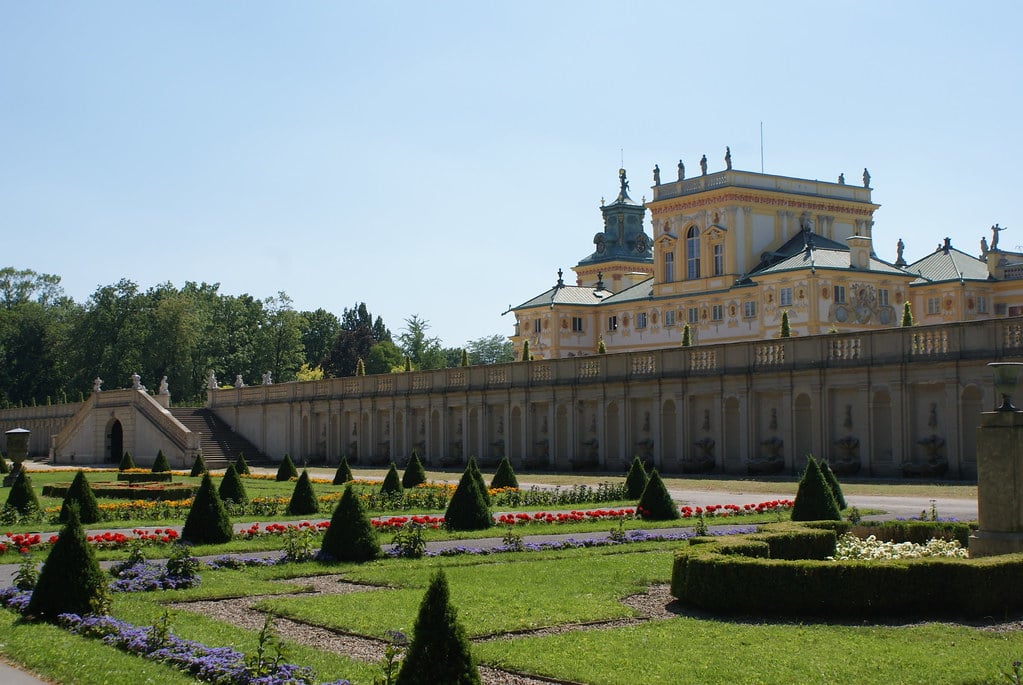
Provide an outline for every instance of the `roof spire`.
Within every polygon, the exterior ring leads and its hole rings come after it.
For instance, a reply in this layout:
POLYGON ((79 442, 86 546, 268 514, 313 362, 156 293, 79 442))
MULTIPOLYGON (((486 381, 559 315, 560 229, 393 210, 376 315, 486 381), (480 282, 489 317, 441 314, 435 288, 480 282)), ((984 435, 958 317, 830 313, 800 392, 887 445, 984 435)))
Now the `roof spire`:
POLYGON ((563 271, 560 267, 557 272, 558 276, 556 287, 561 288, 565 287, 563 279, 563 271))
POLYGON ((615 202, 620 202, 631 201, 631 199, 628 195, 629 183, 627 179, 625 168, 619 168, 620 192, 615 202))

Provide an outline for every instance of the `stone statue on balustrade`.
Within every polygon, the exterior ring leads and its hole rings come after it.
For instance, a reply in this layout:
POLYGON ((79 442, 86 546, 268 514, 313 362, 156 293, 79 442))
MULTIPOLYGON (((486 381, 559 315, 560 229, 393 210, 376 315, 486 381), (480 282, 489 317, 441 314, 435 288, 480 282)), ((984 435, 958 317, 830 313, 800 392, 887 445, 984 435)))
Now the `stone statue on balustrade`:
POLYGON ((272 375, 270 371, 267 371, 262 374, 262 385, 267 386, 272 384, 272 375))
POLYGON ((207 381, 207 390, 218 390, 219 386, 217 378, 213 369, 209 373, 207 381))
POLYGON ((168 380, 166 375, 164 375, 161 380, 159 386, 158 395, 169 395, 169 387, 168 380))
POLYGON ((97 376, 93 382, 93 390, 92 388, 93 393, 97 393, 102 391, 101 385, 103 384, 103 380, 97 376))

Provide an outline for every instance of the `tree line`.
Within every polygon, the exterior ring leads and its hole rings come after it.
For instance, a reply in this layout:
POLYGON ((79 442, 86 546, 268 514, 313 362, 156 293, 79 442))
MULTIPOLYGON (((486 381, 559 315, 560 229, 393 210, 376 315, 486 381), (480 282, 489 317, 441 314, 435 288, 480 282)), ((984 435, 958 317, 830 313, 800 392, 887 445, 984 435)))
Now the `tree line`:
POLYGON ((5 267, 0 274, 0 407, 77 401, 90 392, 95 378, 103 379, 105 389, 128 387, 133 372, 154 389, 165 375, 176 403, 202 403, 210 370, 224 384, 233 383, 238 374, 246 384, 259 384, 266 371, 278 382, 390 372, 506 362, 513 360, 512 343, 499 333, 467 342, 465 348, 444 348, 438 338, 429 335, 430 323, 415 313, 404 321, 405 327, 394 337, 380 316, 374 318, 363 301, 345 309, 340 317, 326 310, 298 311, 284 291, 263 299, 221 293, 219 284, 187 282, 179 289, 167 282, 144 290, 127 278, 99 288, 82 304, 65 295, 58 276, 5 267))

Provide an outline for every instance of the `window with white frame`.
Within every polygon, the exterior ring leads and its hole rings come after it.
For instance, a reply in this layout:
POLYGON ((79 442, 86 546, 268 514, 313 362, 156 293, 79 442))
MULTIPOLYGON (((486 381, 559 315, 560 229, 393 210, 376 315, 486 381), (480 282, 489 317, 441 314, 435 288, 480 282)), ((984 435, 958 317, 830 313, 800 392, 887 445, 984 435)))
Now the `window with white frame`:
POLYGON ((744 301, 744 317, 748 319, 756 317, 756 302, 751 300, 752 301, 744 301))
POLYGON ((988 313, 988 303, 987 296, 983 295, 979 295, 977 298, 977 312, 984 314, 988 313))
POLYGON ((724 274, 724 248, 723 244, 720 243, 713 245, 713 273, 716 277, 724 274))
POLYGON ((697 324, 699 321, 699 309, 696 307, 689 307, 688 310, 688 322, 691 324, 697 324))
POLYGON ((644 311, 636 314, 636 329, 643 329, 647 327, 647 315, 644 311))
POLYGON ((607 329, 609 331, 616 331, 618 327, 618 320, 616 315, 608 316, 607 329))
POLYGON ((717 321, 723 321, 723 305, 716 304, 712 306, 712 320, 717 321))
POLYGON ((793 289, 790 287, 780 288, 780 306, 791 306, 793 301, 793 289))
POLYGON ((534 319, 534 333, 537 334, 541 333, 541 331, 542 323, 540 319, 536 319, 535 321, 534 319))
POLYGON ((665 252, 663 257, 664 269, 664 282, 674 282, 674 252, 672 251, 665 252))
POLYGON ((583 317, 572 317, 572 328, 573 332, 583 332, 584 330, 583 317))
POLYGON ((878 289, 878 304, 881 306, 887 306, 890 304, 889 289, 878 289))
POLYGON ((686 236, 686 247, 687 279, 691 280, 700 278, 700 245, 699 232, 696 226, 691 226, 688 230, 686 236))
POLYGON ((666 310, 664 313, 664 326, 669 327, 674 326, 676 322, 676 314, 675 310, 666 310))
POLYGON ((846 293, 846 287, 841 285, 834 285, 834 302, 837 304, 846 304, 847 300, 846 293))
POLYGON ((929 297, 927 301, 927 313, 931 315, 940 314, 941 310, 941 304, 940 297, 929 297))

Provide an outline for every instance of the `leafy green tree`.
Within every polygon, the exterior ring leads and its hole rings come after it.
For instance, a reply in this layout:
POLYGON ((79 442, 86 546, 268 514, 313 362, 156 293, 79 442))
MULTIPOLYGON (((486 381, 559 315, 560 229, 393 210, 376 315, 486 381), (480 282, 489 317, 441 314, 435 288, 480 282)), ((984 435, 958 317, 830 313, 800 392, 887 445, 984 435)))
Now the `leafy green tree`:
POLYGON ((425 469, 420 459, 416 450, 413 450, 402 476, 401 483, 404 488, 413 488, 427 481, 425 469))
POLYGON ((789 338, 791 335, 791 330, 790 328, 788 310, 782 312, 780 334, 780 338, 789 338))
POLYGON ((450 600, 450 594, 447 581, 443 571, 439 570, 433 579, 422 601, 413 631, 412 640, 396 681, 396 685, 478 685, 482 682, 464 630, 457 618, 457 613, 450 600))
POLYGON ((515 361, 514 344, 505 335, 495 334, 468 341, 466 345, 469 361, 473 365, 507 363, 515 361))
POLYGON ((637 509, 643 519, 656 521, 677 519, 681 516, 678 508, 672 499, 656 468, 651 471, 649 478, 637 505, 637 509))
POLYGON ((912 327, 914 323, 910 302, 907 300, 904 304, 903 309, 903 313, 901 323, 901 327, 912 327))
POLYGON ((365 363, 366 374, 379 374, 390 373, 397 369, 404 368, 404 359, 401 350, 390 340, 373 344, 368 353, 365 363))
POLYGON ((120 462, 119 467, 119 471, 124 471, 136 468, 134 461, 129 451, 125 451, 120 462))
POLYGON ((78 515, 77 508, 71 507, 68 519, 47 557, 25 611, 26 615, 55 623, 59 614, 72 613, 81 615, 104 614, 109 603, 108 578, 98 564, 92 546, 88 543, 78 515))
POLYGON ((627 497, 631 499, 637 499, 641 497, 649 479, 643 464, 638 454, 633 460, 630 468, 627 474, 625 481, 627 497))
POLYGON ((79 468, 64 498, 59 516, 60 522, 65 523, 70 522, 71 509, 74 507, 78 509, 80 521, 85 524, 97 523, 101 518, 101 514, 96 497, 83 471, 79 468))
POLYGON ((307 470, 304 469, 296 484, 286 512, 290 515, 304 516, 318 513, 319 509, 319 504, 313 489, 307 470))
POLYGON ((342 562, 362 562, 380 557, 382 552, 376 533, 352 485, 348 483, 334 511, 328 528, 324 535, 321 545, 321 554, 342 562))
POLYGON ((420 318, 416 313, 405 320, 406 328, 398 337, 398 344, 401 349, 412 361, 415 368, 423 370, 446 368, 446 362, 441 348, 440 339, 426 335, 431 325, 425 320, 420 318))
POLYGON ((467 466, 448 505, 445 515, 445 524, 448 529, 457 531, 470 530, 483 530, 493 526, 493 518, 490 511, 489 503, 486 493, 481 488, 470 467, 467 466))
POLYGON ((302 328, 301 339, 304 351, 305 363, 312 367, 321 366, 341 328, 341 323, 339 317, 321 308, 301 313, 304 324, 302 328))
POLYGON ((280 382, 294 380, 297 371, 305 360, 302 333, 304 320, 293 308, 291 298, 281 290, 276 297, 269 297, 264 300, 265 320, 256 335, 256 346, 262 363, 258 367, 272 372, 272 377, 280 382))
POLYGON ((156 458, 151 468, 151 473, 163 473, 170 472, 171 469, 167 459, 162 450, 159 450, 156 458))
POLYGON ((213 485, 209 472, 203 474, 203 479, 199 489, 194 498, 181 533, 181 540, 193 544, 221 544, 231 540, 233 533, 232 524, 217 490, 213 485))
POLYGON ((390 332, 379 317, 374 321, 363 301, 350 309, 346 308, 341 316, 341 327, 322 363, 325 373, 332 377, 356 376, 357 360, 369 358, 371 346, 385 341, 393 343, 390 332))
POLYGON ((6 500, 5 509, 14 510, 23 515, 30 514, 39 510, 39 502, 29 476, 26 470, 23 467, 11 484, 11 489, 6 500))
POLYGON ((228 464, 224 475, 218 489, 218 493, 222 501, 238 504, 247 504, 249 500, 246 490, 235 464, 228 464))
POLYGON ((397 472, 396 465, 392 461, 381 487, 380 494, 385 495, 400 495, 402 492, 402 481, 397 472))
POLYGON ((834 495, 825 478, 818 464, 812 455, 808 455, 807 464, 799 484, 791 513, 791 521, 842 520, 834 495))
POLYGON ((519 486, 516 475, 507 456, 504 456, 499 463, 494 476, 490 484, 490 489, 509 488, 518 488, 519 486))
POLYGON ((333 480, 333 485, 340 485, 353 480, 353 475, 346 456, 342 456, 339 464, 336 470, 333 480))
POLYGON ((279 482, 289 481, 290 479, 298 477, 298 473, 294 463, 289 453, 286 453, 283 458, 277 472, 275 480, 279 482))

